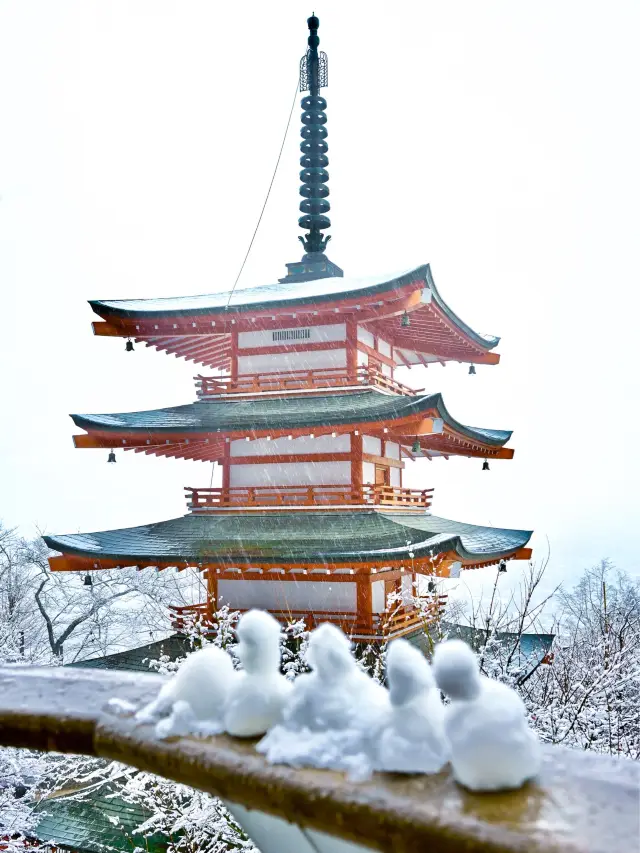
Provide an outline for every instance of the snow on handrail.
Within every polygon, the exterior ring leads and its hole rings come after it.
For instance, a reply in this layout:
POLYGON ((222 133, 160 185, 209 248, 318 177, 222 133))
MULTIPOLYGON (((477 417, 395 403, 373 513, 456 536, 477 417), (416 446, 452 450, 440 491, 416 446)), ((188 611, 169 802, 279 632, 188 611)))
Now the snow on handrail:
POLYGON ((321 368, 290 370, 280 372, 244 374, 232 379, 232 375, 212 376, 199 375, 194 378, 199 398, 224 396, 237 394, 252 395, 278 391, 326 390, 352 387, 358 385, 379 388, 392 393, 403 395, 414 395, 425 389, 414 389, 385 374, 378 368, 366 365, 359 365, 354 374, 345 368, 321 368))
POLYGON ((367 782, 351 782, 340 773, 270 765, 254 748, 254 741, 218 736, 199 741, 189 737, 157 740, 152 726, 137 723, 108 702, 113 697, 140 707, 154 698, 163 679, 159 675, 75 669, 13 668, 0 669, 0 745, 97 756, 129 764, 222 797, 265 852, 270 853, 268 840, 277 830, 280 853, 299 853, 306 849, 333 853, 371 849, 407 853, 431 849, 449 853, 540 851, 547 853, 606 853, 638 849, 640 776, 636 762, 547 746, 539 780, 517 791, 474 795, 455 785, 447 770, 431 776, 400 777, 378 773, 367 782), (265 843, 254 835, 268 826, 265 843))
POLYGON ((223 507, 284 506, 288 508, 318 506, 340 506, 345 505, 364 506, 379 505, 393 507, 426 509, 431 505, 434 488, 414 489, 383 485, 365 484, 357 486, 350 485, 239 486, 221 487, 185 487, 188 508, 193 512, 201 512, 223 507))

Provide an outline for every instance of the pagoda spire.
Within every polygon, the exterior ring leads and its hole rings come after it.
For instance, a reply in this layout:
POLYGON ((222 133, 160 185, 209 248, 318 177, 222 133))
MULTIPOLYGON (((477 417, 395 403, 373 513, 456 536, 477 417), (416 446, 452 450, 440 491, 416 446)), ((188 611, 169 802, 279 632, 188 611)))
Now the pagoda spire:
POLYGON ((343 276, 343 271, 329 260, 324 253, 331 236, 321 234, 332 225, 327 214, 330 209, 327 166, 328 160, 326 101, 320 94, 320 89, 328 85, 328 62, 326 53, 318 50, 320 40, 318 35, 319 19, 313 14, 307 21, 309 31, 307 51, 300 61, 299 90, 310 94, 302 98, 301 164, 300 210, 303 215, 298 219, 299 226, 308 232, 299 238, 306 250, 301 262, 287 264, 288 274, 282 281, 302 281, 326 277, 343 276))

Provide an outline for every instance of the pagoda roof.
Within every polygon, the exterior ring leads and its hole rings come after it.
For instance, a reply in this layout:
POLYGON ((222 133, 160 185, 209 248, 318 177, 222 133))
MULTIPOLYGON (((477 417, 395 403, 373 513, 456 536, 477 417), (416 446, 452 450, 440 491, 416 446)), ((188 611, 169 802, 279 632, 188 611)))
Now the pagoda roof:
POLYGON ((446 409, 441 394, 417 395, 389 395, 372 388, 348 393, 332 393, 316 395, 260 397, 249 400, 222 398, 203 399, 187 405, 139 412, 112 414, 75 414, 71 416, 77 426, 104 439, 96 444, 83 441, 88 436, 76 436, 76 444, 81 447, 106 446, 115 439, 142 439, 145 447, 170 437, 175 441, 185 436, 201 440, 209 436, 219 441, 224 436, 238 438, 248 435, 273 435, 319 428, 371 426, 372 431, 386 430, 389 439, 406 434, 424 434, 419 424, 428 416, 442 420, 440 431, 434 430, 433 441, 451 436, 469 442, 480 448, 502 448, 512 435, 511 431, 466 426, 455 420, 446 409))
POLYGON ((163 317, 183 317, 187 315, 232 314, 254 311, 258 309, 316 305, 324 302, 378 295, 420 282, 428 289, 439 308, 477 344, 488 350, 499 344, 499 337, 488 336, 479 334, 466 324, 449 308, 440 295, 433 280, 429 263, 415 268, 397 273, 356 278, 342 277, 331 277, 301 282, 282 282, 250 288, 204 295, 143 299, 111 300, 94 300, 89 303, 97 314, 104 317, 138 318, 145 319, 163 317))
POLYGON ((307 513, 277 511, 235 514, 190 515, 158 523, 116 530, 43 537, 49 546, 73 559, 52 557, 53 569, 107 568, 116 565, 178 566, 211 564, 229 567, 240 565, 371 565, 408 564, 420 571, 420 565, 446 554, 470 567, 492 564, 503 558, 529 555, 521 553, 531 537, 531 531, 496 528, 462 523, 430 515, 420 515, 372 509, 371 511, 341 512, 312 511, 307 513))
POLYGON ((257 287, 196 296, 183 296, 163 298, 90 301, 91 308, 106 322, 94 324, 94 332, 99 335, 129 337, 205 365, 222 368, 228 364, 230 331, 257 328, 253 323, 271 321, 281 323, 286 317, 288 326, 306 322, 313 315, 331 314, 331 322, 341 322, 340 315, 352 314, 406 352, 398 363, 424 363, 415 352, 433 356, 428 361, 452 359, 462 361, 496 363, 499 357, 489 352, 499 344, 499 338, 478 333, 456 315, 439 294, 428 263, 399 273, 358 278, 327 277, 311 281, 295 282, 286 281, 257 287), (406 311, 410 313, 412 328, 399 327, 398 319, 406 311), (299 319, 293 322, 291 308, 299 319))

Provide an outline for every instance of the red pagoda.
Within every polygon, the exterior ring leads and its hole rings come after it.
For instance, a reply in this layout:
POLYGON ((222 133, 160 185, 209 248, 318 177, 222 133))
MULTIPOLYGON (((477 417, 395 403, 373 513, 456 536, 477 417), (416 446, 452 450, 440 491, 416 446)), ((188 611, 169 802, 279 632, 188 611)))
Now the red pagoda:
POLYGON ((86 572, 128 566, 194 568, 206 574, 208 598, 192 609, 207 616, 224 603, 234 609, 265 608, 284 620, 304 617, 310 625, 332 619, 356 640, 373 641, 416 632, 422 620, 412 601, 418 576, 456 577, 462 570, 530 557, 530 532, 471 525, 440 518, 430 513, 433 489, 415 490, 403 487, 403 468, 416 460, 461 455, 488 461, 513 458, 508 431, 465 426, 451 417, 440 394, 413 390, 395 378, 397 367, 453 361, 475 364, 498 364, 497 339, 478 335, 449 309, 436 288, 428 265, 367 279, 349 278, 326 256, 328 217, 326 102, 319 90, 327 84, 327 57, 318 50, 318 18, 310 17, 308 48, 299 68, 302 105, 301 204, 304 254, 275 285, 193 297, 90 302, 101 321, 93 324, 95 335, 125 338, 127 351, 137 342, 180 356, 219 373, 195 377, 197 402, 172 408, 120 414, 72 415, 75 424, 85 432, 74 437, 76 447, 113 449, 218 463, 223 471, 221 487, 186 489, 188 514, 179 518, 127 529, 44 537, 49 546, 62 554, 49 559, 53 570, 86 572), (387 599, 395 591, 401 603, 387 612, 387 599))

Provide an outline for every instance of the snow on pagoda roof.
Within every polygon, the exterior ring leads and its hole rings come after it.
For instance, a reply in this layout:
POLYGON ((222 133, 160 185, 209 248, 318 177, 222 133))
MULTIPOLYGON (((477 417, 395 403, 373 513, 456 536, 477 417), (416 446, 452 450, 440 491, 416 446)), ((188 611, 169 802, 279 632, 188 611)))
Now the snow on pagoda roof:
POLYGON ((414 283, 422 286, 445 315, 476 344, 486 350, 494 348, 500 342, 498 337, 479 334, 464 323, 446 304, 440 295, 433 280, 429 263, 413 269, 397 273, 359 278, 330 277, 301 282, 283 282, 245 289, 201 295, 146 299, 106 300, 90 300, 90 305, 97 314, 107 320, 118 318, 123 320, 196 317, 200 315, 235 314, 268 308, 274 309, 290 306, 316 305, 354 298, 373 296, 398 289, 414 283))
POLYGON ((462 523, 430 515, 403 514, 372 510, 365 512, 318 512, 301 513, 282 511, 246 514, 192 515, 153 524, 116 530, 43 537, 50 547, 67 555, 121 561, 129 565, 140 563, 152 565, 156 562, 171 564, 218 562, 233 566, 235 561, 241 564, 354 563, 423 559, 452 551, 465 563, 490 563, 516 554, 530 539, 531 531, 496 528, 462 523))
POLYGON ((503 446, 512 435, 511 431, 471 427, 461 424, 451 417, 439 393, 427 395, 386 395, 372 388, 351 393, 292 397, 288 396, 261 398, 248 400, 222 399, 203 400, 183 406, 129 413, 72 415, 75 424, 84 430, 123 432, 207 433, 261 430, 283 430, 296 428, 384 422, 413 417, 432 411, 457 433, 481 444, 503 446))

